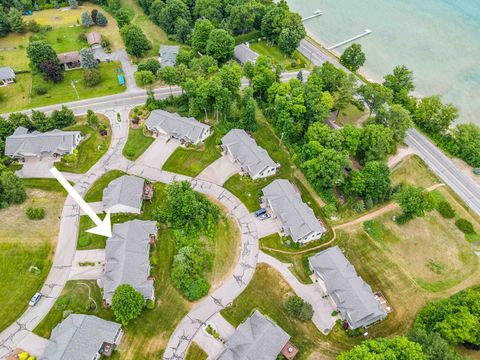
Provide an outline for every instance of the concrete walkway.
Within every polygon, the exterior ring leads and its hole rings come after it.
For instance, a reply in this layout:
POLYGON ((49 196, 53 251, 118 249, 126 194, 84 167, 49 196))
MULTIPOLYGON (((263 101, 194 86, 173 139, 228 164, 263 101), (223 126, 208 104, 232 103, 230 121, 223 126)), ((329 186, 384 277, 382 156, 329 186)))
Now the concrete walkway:
POLYGON ((73 261, 69 276, 69 280, 95 280, 99 279, 102 275, 104 271, 105 263, 105 249, 94 249, 92 250, 77 250, 73 261), (81 266, 80 263, 84 263, 87 262, 93 264, 86 266, 81 266))

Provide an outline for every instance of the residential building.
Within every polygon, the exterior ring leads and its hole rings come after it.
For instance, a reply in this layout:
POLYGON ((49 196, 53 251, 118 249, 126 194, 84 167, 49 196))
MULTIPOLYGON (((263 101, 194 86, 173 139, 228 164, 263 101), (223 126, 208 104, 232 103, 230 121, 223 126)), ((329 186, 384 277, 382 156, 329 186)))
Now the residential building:
POLYGON ((145 123, 146 128, 156 136, 162 135, 177 139, 184 143, 198 144, 206 139, 211 133, 211 127, 196 120, 197 119, 183 117, 176 113, 172 113, 162 110, 153 110, 150 114, 145 123))
POLYGON ((160 48, 159 52, 160 58, 160 63, 161 67, 170 66, 175 66, 176 64, 176 58, 178 53, 180 49, 180 46, 161 45, 160 48))
POLYGON ((99 285, 103 290, 103 297, 105 304, 110 305, 115 289, 120 285, 125 284, 129 284, 143 295, 145 299, 154 299, 154 282, 152 277, 150 277, 150 265, 149 256, 150 246, 156 243, 157 230, 155 221, 149 221, 134 220, 113 225, 112 237, 107 240, 105 251, 105 257, 106 261, 104 274, 99 281, 99 285))
POLYGON ((15 82, 16 76, 14 70, 10 67, 0 67, 0 86, 5 86, 7 85, 15 82))
POLYGON ((92 46, 100 45, 101 43, 102 38, 100 33, 96 32, 91 32, 86 35, 88 44, 92 46))
POLYGON ((281 223, 285 236, 291 236, 293 241, 303 244, 319 239, 326 231, 325 227, 316 217, 312 209, 303 202, 300 194, 292 184, 288 180, 282 179, 277 179, 262 189, 263 195, 262 200, 265 205, 281 223))
POLYGON ((287 359, 293 359, 298 352, 298 350, 294 345, 290 343, 290 335, 271 320, 264 316, 259 311, 255 310, 254 312, 246 321, 239 325, 234 333, 226 342, 226 349, 219 355, 218 360, 276 360, 281 352, 287 359))
POLYGON ((36 131, 29 133, 27 128, 22 127, 18 127, 12 135, 6 138, 5 147, 5 155, 15 159, 23 159, 29 157, 53 156, 55 157, 73 153, 73 150, 81 143, 82 135, 80 131, 64 131, 56 129, 48 132, 43 133, 36 131))
POLYGON ((246 62, 250 62, 254 64, 259 56, 259 54, 252 50, 250 48, 248 44, 243 43, 236 46, 235 45, 234 52, 234 56, 240 64, 244 65, 246 62))
POLYGON ((257 145, 256 141, 251 137, 242 129, 231 129, 222 139, 222 146, 227 155, 235 162, 239 163, 243 172, 249 175, 253 179, 264 178, 275 174, 278 166, 270 157, 267 151, 257 145))
POLYGON ((59 63, 65 67, 65 70, 70 70, 74 69, 81 68, 81 66, 80 55, 78 51, 73 51, 69 52, 63 53, 58 54, 59 63))
POLYGON ((93 315, 75 314, 71 314, 53 329, 50 337, 50 341, 41 358, 43 360, 96 360, 104 356, 109 357, 120 342, 123 334, 121 325, 115 322, 107 321, 93 315))
POLYGON ((141 212, 145 185, 144 179, 136 176, 124 175, 110 182, 108 186, 103 191, 103 195, 102 199, 103 205, 103 209, 111 213, 133 213, 138 214, 141 212))
POLYGON ((338 246, 335 246, 318 253, 308 259, 310 269, 314 274, 317 283, 324 294, 328 296, 338 310, 343 320, 346 321, 351 329, 366 327, 385 318, 387 314, 383 307, 373 293, 371 288, 356 272, 353 266, 344 255, 338 246))

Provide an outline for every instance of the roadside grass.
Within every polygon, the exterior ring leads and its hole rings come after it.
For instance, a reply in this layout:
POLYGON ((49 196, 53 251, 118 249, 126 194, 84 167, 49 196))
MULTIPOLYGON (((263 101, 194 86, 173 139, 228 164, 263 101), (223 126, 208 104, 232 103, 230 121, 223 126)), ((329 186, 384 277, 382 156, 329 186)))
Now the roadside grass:
POLYGON ((221 157, 221 152, 217 146, 217 142, 222 134, 217 129, 211 136, 207 138, 203 145, 198 149, 178 147, 168 159, 163 166, 163 170, 194 177, 201 173, 205 168, 216 160, 221 157))
POLYGON ((416 155, 411 155, 403 160, 392 170, 391 175, 392 185, 395 186, 402 183, 409 184, 426 188, 441 182, 433 172, 432 173, 421 158, 416 155))
MULTIPOLYGON (((31 82, 31 75, 27 73, 22 74, 16 74, 16 82, 7 86, 0 87, 0 100, 2 112, 10 112, 24 108, 29 107, 30 100, 31 82)), ((2 53, 0 51, 0 59, 2 53)))
POLYGON ((344 110, 340 111, 340 113, 336 120, 337 123, 341 125, 345 125, 349 124, 353 125, 357 125, 357 123, 362 117, 367 116, 368 116, 368 111, 366 110, 363 111, 359 109, 353 104, 349 104, 344 110))
POLYGON ((152 137, 144 135, 143 131, 143 126, 136 129, 130 128, 129 131, 127 141, 122 151, 124 157, 132 161, 134 161, 139 158, 154 141, 155 139, 152 137))
POLYGON ((281 65, 284 69, 289 70, 300 70, 303 68, 307 69, 312 66, 311 62, 304 56, 299 52, 296 49, 292 57, 282 53, 277 45, 269 46, 266 41, 262 41, 250 43, 250 48, 254 51, 261 55, 267 56, 271 58, 274 64, 281 65), (292 59, 295 59, 296 65, 292 66, 292 59))
POLYGON ((111 129, 109 119, 105 116, 101 114, 97 114, 99 122, 107 126, 108 135, 104 137, 97 131, 86 124, 86 116, 82 115, 77 117, 77 123, 70 127, 65 128, 64 130, 71 131, 81 131, 83 136, 87 136, 88 138, 82 141, 78 147, 78 155, 76 161, 72 163, 56 162, 55 167, 61 171, 64 171, 74 173, 85 173, 104 155, 110 146, 111 138, 111 129))
POLYGON ((94 202, 101 201, 103 194, 103 190, 107 187, 109 183, 117 178, 122 176, 126 174, 126 173, 120 170, 111 170, 103 175, 96 181, 92 185, 84 196, 84 200, 87 202, 94 202))
POLYGON ((66 191, 63 187, 56 179, 38 178, 27 178, 29 179, 24 178, 22 181, 26 188, 38 189, 41 190, 50 191, 54 191, 66 194, 67 193, 66 191))
POLYGON ((205 360, 208 358, 208 354, 194 342, 193 341, 190 345, 185 359, 188 360, 205 360))

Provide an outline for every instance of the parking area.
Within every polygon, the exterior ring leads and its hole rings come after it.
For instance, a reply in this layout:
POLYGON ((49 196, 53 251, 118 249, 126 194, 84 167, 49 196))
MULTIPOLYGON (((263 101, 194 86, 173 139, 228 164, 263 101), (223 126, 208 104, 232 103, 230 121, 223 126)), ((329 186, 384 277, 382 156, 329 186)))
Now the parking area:
POLYGON ((95 280, 99 279, 102 275, 104 271, 105 261, 105 249, 96 249, 94 250, 76 250, 75 257, 71 269, 69 276, 69 280, 95 280))
POLYGON ((25 158, 24 164, 22 169, 18 170, 16 173, 19 177, 24 178, 53 178, 53 176, 49 171, 53 166, 56 159, 51 156, 45 156, 40 158, 35 157, 25 158))
POLYGON ((218 159, 211 164, 200 173, 197 177, 198 179, 210 182, 215 184, 221 186, 233 175, 239 173, 241 169, 238 163, 233 162, 228 156, 224 155, 218 159))
POLYGON ((139 165, 153 168, 159 170, 161 170, 164 164, 180 144, 179 140, 173 139, 168 139, 165 137, 159 136, 150 146, 140 158, 135 162, 139 165))
POLYGON ((275 233, 280 233, 282 229, 279 223, 276 219, 274 219, 271 217, 262 219, 262 217, 256 217, 254 213, 254 220, 256 228, 257 228, 258 236, 260 239, 275 233))

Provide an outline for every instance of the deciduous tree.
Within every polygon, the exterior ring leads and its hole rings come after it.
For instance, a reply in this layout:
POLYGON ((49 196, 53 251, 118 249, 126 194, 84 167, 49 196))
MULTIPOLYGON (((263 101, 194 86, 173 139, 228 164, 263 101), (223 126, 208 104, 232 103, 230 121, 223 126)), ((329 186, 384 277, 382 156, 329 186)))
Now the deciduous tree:
POLYGON ((234 50, 235 45, 235 41, 233 37, 225 30, 221 29, 215 29, 210 32, 210 34, 207 42, 207 46, 206 50, 207 54, 211 56, 218 61, 219 64, 223 64, 232 58, 234 50))
POLYGON ((413 117, 416 124, 423 128, 427 133, 434 134, 441 133, 447 130, 450 125, 454 122, 458 115, 458 109, 451 104, 443 104, 439 96, 430 96, 422 99, 418 105, 413 117))
POLYGON ((58 59, 57 55, 52 46, 42 41, 34 41, 29 43, 27 47, 27 54, 33 67, 37 70, 41 71, 41 65, 48 60, 58 63, 58 59))
POLYGON ((145 300, 142 294, 136 290, 129 284, 122 284, 117 287, 112 298, 112 302, 111 307, 115 316, 117 320, 121 322, 124 327, 131 321, 139 317, 145 304, 145 300))
POLYGON ((210 34, 214 28, 213 24, 207 19, 200 19, 195 22, 192 37, 192 46, 195 51, 205 54, 207 48, 207 44, 210 34))
POLYGON ((126 47, 127 52, 132 55, 139 57, 143 56, 145 53, 151 49, 151 45, 149 41, 141 29, 141 28, 135 25, 125 25, 120 31, 126 47))
POLYGON ((420 187, 408 185, 403 187, 399 193, 395 194, 394 198, 399 204, 403 212, 403 216, 407 219, 411 219, 415 217, 423 217, 425 214, 433 209, 433 205, 432 201, 431 196, 426 190, 420 187))
POLYGON ((362 49, 360 44, 353 44, 348 47, 340 57, 340 63, 350 70, 355 72, 360 69, 361 66, 365 63, 366 57, 362 49))
POLYGON ((33 125, 38 131, 43 132, 49 131, 53 129, 54 125, 52 119, 45 114, 45 113, 40 111, 32 110, 31 120, 33 124, 33 125))
POLYGON ((390 339, 385 338, 381 338, 374 340, 366 340, 349 351, 344 352, 337 356, 337 360, 384 360, 388 359, 405 360, 425 360, 428 358, 423 354, 421 345, 409 340, 405 337, 395 337, 390 339))
POLYGON ((75 116, 72 110, 71 110, 64 105, 62 105, 61 110, 54 110, 52 113, 51 118, 54 124, 55 128, 60 129, 67 127, 75 123, 75 116))
POLYGON ((59 63, 51 60, 47 60, 41 64, 41 71, 43 72, 45 80, 55 82, 53 83, 58 83, 62 81, 64 77, 63 68, 59 63))

